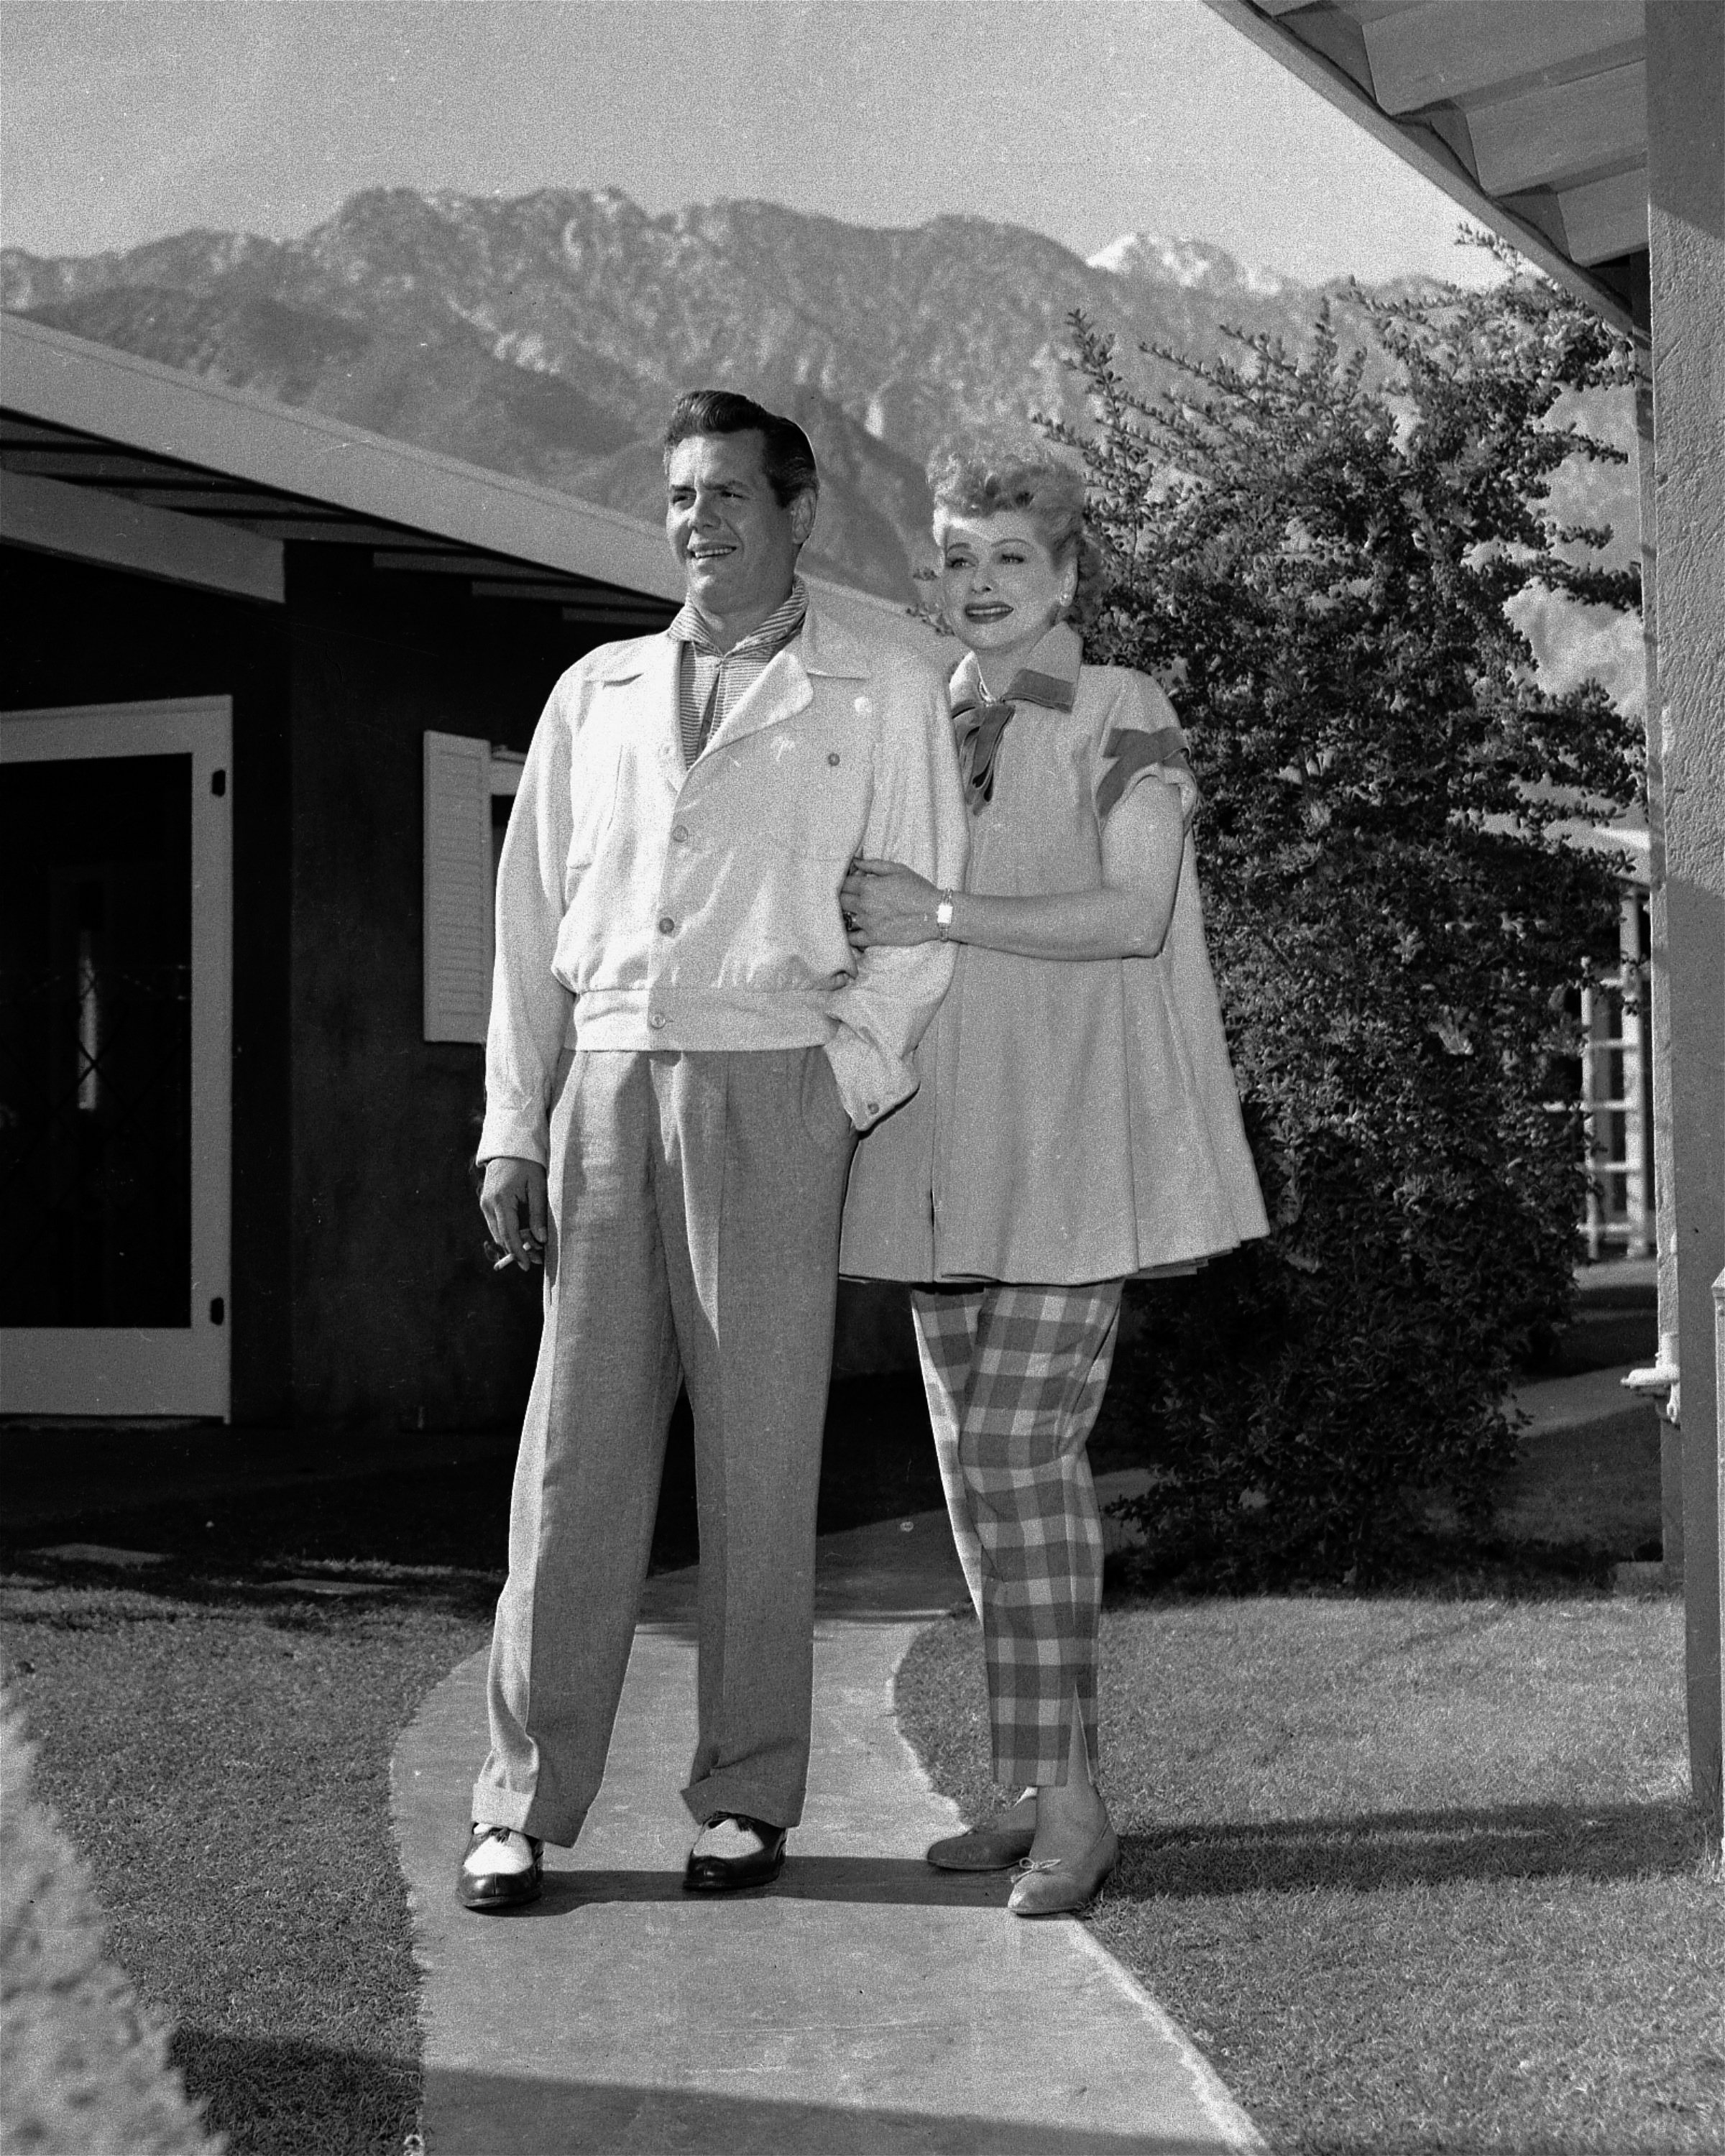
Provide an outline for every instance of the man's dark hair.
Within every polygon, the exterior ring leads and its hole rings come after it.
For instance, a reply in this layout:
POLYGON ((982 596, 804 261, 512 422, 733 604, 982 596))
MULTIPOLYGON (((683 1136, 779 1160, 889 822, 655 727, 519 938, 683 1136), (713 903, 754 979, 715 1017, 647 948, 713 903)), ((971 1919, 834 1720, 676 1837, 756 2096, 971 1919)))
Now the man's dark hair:
POLYGON ((746 396, 721 389, 706 388, 685 393, 676 403, 663 439, 663 460, 668 474, 672 449, 681 441, 694 436, 726 436, 754 430, 762 435, 762 468, 778 505, 785 508, 801 493, 819 491, 819 475, 813 449, 805 434, 793 420, 769 412, 746 396))

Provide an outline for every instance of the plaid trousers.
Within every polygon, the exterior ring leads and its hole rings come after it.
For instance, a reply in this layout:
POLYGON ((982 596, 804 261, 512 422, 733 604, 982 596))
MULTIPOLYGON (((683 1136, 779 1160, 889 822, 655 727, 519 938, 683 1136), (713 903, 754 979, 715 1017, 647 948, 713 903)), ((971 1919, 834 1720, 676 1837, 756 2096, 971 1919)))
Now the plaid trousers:
POLYGON ((1114 1351, 1122 1283, 1114 1281, 1081 1286, 999 1283, 952 1291, 915 1289, 911 1299, 924 1383, 956 1545, 984 1632, 994 1779, 1012 1787, 1066 1782, 1072 1703, 1076 1697, 1091 1761, 1096 1761, 1096 1660, 1102 1571, 1101 1521, 1085 1447, 1103 1399, 1114 1351))

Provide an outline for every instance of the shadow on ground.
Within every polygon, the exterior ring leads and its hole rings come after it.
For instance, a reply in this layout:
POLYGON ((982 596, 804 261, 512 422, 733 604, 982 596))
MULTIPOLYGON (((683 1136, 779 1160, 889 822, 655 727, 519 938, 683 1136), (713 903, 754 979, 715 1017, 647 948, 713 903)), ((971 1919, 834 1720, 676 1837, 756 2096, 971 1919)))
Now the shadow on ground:
POLYGON ((1110 1898, 1129 1900, 1334 1889, 1363 1892, 1461 1880, 1514 1881, 1561 1875, 1599 1881, 1691 1873, 1703 1851, 1700 1819, 1691 1805, 1674 1800, 1637 1805, 1527 1806, 1373 1814, 1260 1824, 1178 1825, 1122 1837, 1122 1860, 1109 1887, 1110 1898))
POLYGON ((418 2061, 398 2061, 316 2042, 215 2034, 182 2025, 171 2038, 170 2053, 193 2097, 202 2105, 207 2128, 230 2135, 234 2148, 246 2156, 338 2156, 401 2146, 416 2123, 420 2079, 418 2061), (331 2138, 346 2126, 345 2138, 331 2138))
POLYGON ((615 2083, 544 2080, 433 2069, 427 2076, 429 2097, 434 2095, 438 2117, 459 2141, 465 2122, 506 2116, 512 2121, 509 2156, 576 2156, 624 2149, 706 2152, 711 2156, 937 2156, 937 2152, 987 2148, 990 2156, 1214 2156, 1216 2143, 1157 2132, 1153 2124, 1125 2134, 1081 2126, 1054 2127, 1045 2119, 1020 2123, 863 2106, 848 2107, 720 2094, 706 2088, 685 2092, 615 2083))
MULTIPOLYGON (((236 1430, 204 1426, 56 1431, 13 1425, 0 1430, 0 1550, 11 1555, 74 1539, 170 1557, 180 1590, 187 1571, 240 1572, 293 1558, 323 1563, 453 1568, 502 1578, 516 1434, 236 1430)), ((942 1498, 920 1379, 912 1374, 838 1380, 829 1395, 818 1528, 825 1534, 941 1506, 942 1498)), ((679 1403, 670 1432, 651 1563, 654 1571, 676 1570, 698 1557, 692 1434, 686 1403, 679 1403)), ((162 1575, 137 1570, 128 1584, 154 1592, 162 1575)))
MULTIPOLYGON (((761 1892, 776 1900, 937 1907, 988 1907, 1004 1905, 1011 1881, 1009 1872, 963 1875, 936 1871, 920 1859, 793 1855, 778 1880, 761 1892)), ((600 1904, 685 1903, 680 1870, 547 1869, 541 1901, 507 1915, 510 1923, 541 1921, 600 1904)))

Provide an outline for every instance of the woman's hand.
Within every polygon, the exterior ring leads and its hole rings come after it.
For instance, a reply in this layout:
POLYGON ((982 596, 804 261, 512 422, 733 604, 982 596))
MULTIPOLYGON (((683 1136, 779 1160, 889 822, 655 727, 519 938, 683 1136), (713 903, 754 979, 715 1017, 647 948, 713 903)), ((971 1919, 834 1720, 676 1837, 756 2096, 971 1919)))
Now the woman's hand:
POLYGON ((934 913, 941 896, 939 889, 903 864, 860 856, 852 862, 840 890, 840 904, 850 944, 859 952, 873 946, 906 947, 938 939, 940 931, 934 913))

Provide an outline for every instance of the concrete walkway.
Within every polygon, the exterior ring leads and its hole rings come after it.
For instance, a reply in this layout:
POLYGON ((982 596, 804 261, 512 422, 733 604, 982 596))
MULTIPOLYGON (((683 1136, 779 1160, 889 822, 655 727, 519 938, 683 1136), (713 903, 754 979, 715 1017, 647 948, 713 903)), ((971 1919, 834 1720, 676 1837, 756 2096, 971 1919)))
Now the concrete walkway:
POLYGON ((549 1851, 544 1899, 513 1917, 475 1917, 452 1897, 473 1774, 485 1748, 483 1656, 464 1662, 432 1693, 400 1742, 393 1763, 396 1825, 424 1979, 426 2156, 1204 2156, 1263 2149, 1258 2135, 1187 2038, 1077 1920, 1026 1923, 1005 1916, 1006 1874, 957 1879, 927 1868, 922 1848, 955 1825, 955 1808, 932 1792, 892 1719, 891 1676, 920 1625, 963 1599, 943 1515, 824 1538, 820 1551, 814 1743, 809 1806, 780 1881, 768 1893, 715 1904, 679 1891, 691 1826, 679 1796, 695 1730, 692 1572, 649 1582, 603 1790, 574 1852, 549 1851))

